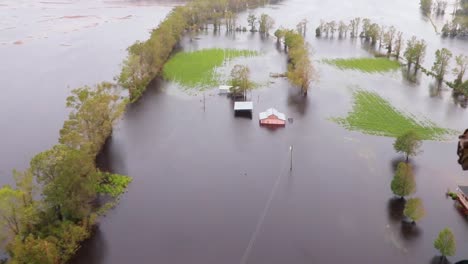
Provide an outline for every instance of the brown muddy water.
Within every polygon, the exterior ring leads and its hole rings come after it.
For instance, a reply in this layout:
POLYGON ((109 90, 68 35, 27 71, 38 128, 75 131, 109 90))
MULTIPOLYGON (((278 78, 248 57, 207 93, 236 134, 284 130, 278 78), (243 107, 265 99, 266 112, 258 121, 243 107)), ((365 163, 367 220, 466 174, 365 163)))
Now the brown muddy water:
MULTIPOLYGON (((273 16, 279 25, 292 27, 305 17, 310 23, 307 39, 315 50, 314 59, 321 81, 313 85, 307 98, 301 98, 286 80, 268 78, 270 72, 285 72, 286 55, 277 47, 274 38, 264 39, 250 33, 232 35, 205 33, 196 40, 183 39, 181 50, 195 50, 214 47, 223 48, 252 49, 262 52, 260 57, 235 60, 219 70, 225 73, 236 63, 248 64, 255 81, 264 85, 249 95, 254 103, 254 116, 253 120, 234 117, 230 100, 212 91, 201 92, 185 91, 173 83, 160 80, 153 82, 141 100, 130 108, 116 128, 101 157, 102 162, 113 171, 132 176, 134 180, 118 206, 102 219, 94 236, 86 242, 73 263, 83 264, 166 263, 182 264, 233 263, 437 263, 433 241, 442 228, 451 227, 457 237, 458 247, 457 255, 450 258, 453 262, 468 258, 468 220, 459 213, 444 193, 458 184, 468 184, 468 176, 457 163, 456 142, 424 142, 423 153, 413 160, 417 182, 417 196, 423 200, 428 215, 412 228, 401 223, 403 203, 392 196, 390 185, 395 166, 402 157, 394 153, 391 138, 364 135, 357 132, 350 132, 329 121, 330 117, 347 115, 352 103, 351 93, 354 87, 375 91, 392 102, 394 106, 429 118, 440 125, 459 130, 465 129, 468 123, 467 111, 454 103, 449 91, 431 89, 432 79, 422 76, 417 84, 407 82, 400 72, 373 75, 352 71, 342 71, 319 62, 323 58, 371 56, 358 41, 314 38, 313 30, 320 19, 348 19, 355 16, 368 17, 383 24, 392 25, 405 32, 405 37, 415 34, 429 42, 425 66, 430 67, 435 49, 446 46, 455 53, 468 53, 466 41, 440 39, 430 23, 420 16, 417 1, 372 2, 368 0, 348 1, 318 1, 290 0, 254 11, 258 14, 264 12, 273 16), (272 130, 259 127, 257 119, 258 113, 272 106, 295 120, 284 128, 272 130), (289 171, 289 148, 293 144, 293 171, 289 171), (203 92, 207 107, 203 110, 203 92)), ((2 181, 9 182, 8 169, 24 166, 33 154, 53 144, 64 116, 63 105, 69 90, 63 88, 109 79, 118 72, 118 65, 124 55, 123 47, 116 50, 104 44, 89 46, 82 42, 94 41, 103 36, 113 36, 104 28, 92 35, 76 36, 81 49, 58 52, 47 39, 42 45, 50 53, 41 60, 48 73, 40 75, 27 53, 17 51, 15 58, 25 61, 16 67, 2 65, 11 73, 3 77, 8 97, 2 104, 2 127, 4 150, 2 181), (79 59, 89 52, 96 54, 78 63, 82 70, 59 67, 67 56, 79 59), (105 59, 107 67, 98 66, 96 58, 105 59), (51 87, 45 77, 57 83, 51 87), (28 101, 19 103, 11 97, 28 101)), ((147 35, 147 30, 139 28, 139 23, 154 27, 154 14, 145 8, 160 10, 165 7, 131 7, 148 14, 127 28, 111 27, 110 33, 124 33, 127 44, 147 35), (142 29, 136 37, 134 28, 142 29)), ((0 46, 10 57, 16 47, 28 48, 26 44, 0 46)), ((244 24, 247 13, 243 13, 239 21, 244 24)), ((30 51, 40 54, 41 46, 30 51)))

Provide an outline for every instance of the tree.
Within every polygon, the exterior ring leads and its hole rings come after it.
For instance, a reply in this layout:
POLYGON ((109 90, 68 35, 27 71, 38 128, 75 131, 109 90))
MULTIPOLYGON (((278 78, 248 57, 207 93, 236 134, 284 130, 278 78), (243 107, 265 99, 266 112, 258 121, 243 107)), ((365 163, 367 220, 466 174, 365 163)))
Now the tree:
POLYGON ((231 72, 231 84, 233 87, 231 92, 235 95, 242 95, 245 99, 246 95, 246 92, 251 89, 253 85, 249 78, 250 78, 250 71, 248 67, 243 65, 235 65, 231 72))
POLYGON ((391 183, 391 189, 394 194, 403 198, 403 197, 408 196, 414 193, 416 189, 416 184, 413 172, 412 167, 409 163, 399 162, 395 175, 391 183))
POLYGON ((343 21, 339 21, 338 28, 339 35, 340 39, 342 37, 346 37, 347 35, 348 29, 348 25, 346 25, 343 21))
MULTIPOLYGON (((333 21, 328 22, 327 24, 327 28, 328 28, 330 32, 332 37, 333 37, 335 32, 337 29, 337 25, 336 21, 333 20, 333 21)), ((328 36, 328 32, 327 30, 327 34, 328 36)))
POLYGON ((296 63, 295 63, 292 70, 288 71, 288 77, 291 82, 296 85, 300 87, 303 94, 305 96, 307 95, 310 84, 313 81, 314 77, 314 69, 310 60, 308 57, 303 57, 296 63))
POLYGON ((20 237, 16 236, 13 242, 8 245, 7 249, 11 258, 8 264, 54 264, 61 263, 60 251, 56 244, 57 243, 57 239, 53 237, 48 237, 44 239, 38 238, 31 234, 29 234, 24 240, 20 237))
POLYGON ((399 31, 396 36, 395 42, 394 44, 395 48, 394 51, 395 56, 397 59, 398 61, 400 58, 400 56, 403 43, 403 36, 402 38, 403 33, 400 31, 399 31))
POLYGON ((427 15, 431 13, 432 5, 432 0, 420 0, 420 7, 423 12, 423 13, 427 15))
POLYGON ((257 17, 256 18, 255 14, 251 13, 248 15, 247 22, 248 20, 248 25, 249 25, 251 29, 250 30, 251 32, 255 32, 256 30, 255 23, 256 25, 257 17))
POLYGON ((379 25, 375 23, 374 23, 369 26, 367 35, 370 40, 371 38, 371 44, 374 45, 376 44, 380 36, 380 34, 381 30, 379 25))
POLYGON ((406 61, 407 61, 408 71, 410 70, 412 64, 415 63, 416 54, 415 53, 415 47, 417 43, 417 40, 415 36, 412 36, 410 40, 407 41, 407 43, 405 51, 403 56, 405 57, 406 61))
POLYGON ((406 202, 405 207, 403 212, 404 216, 405 216, 410 219, 414 223, 418 221, 424 217, 426 213, 425 212, 422 201, 420 198, 411 198, 406 202))
POLYGON ((440 83, 442 82, 447 71, 448 70, 449 62, 452 56, 452 54, 448 49, 444 48, 440 49, 438 49, 435 53, 436 59, 432 67, 432 71, 435 72, 436 78, 439 82, 440 83))
POLYGON ((105 141, 111 134, 114 123, 120 118, 124 111, 127 101, 121 99, 120 92, 115 86, 109 83, 102 83, 93 88, 87 86, 73 90, 72 95, 67 98, 67 107, 72 109, 68 120, 64 122, 63 128, 61 129, 59 142, 73 148, 80 149, 89 152, 92 156, 98 153, 105 141))
POLYGON ((463 82, 463 78, 465 73, 468 68, 468 56, 460 54, 461 55, 456 56, 455 59, 456 63, 456 67, 453 69, 453 73, 456 77, 455 84, 457 86, 463 82))
POLYGON ((274 24, 274 20, 269 15, 265 14, 261 14, 259 22, 259 32, 263 34, 268 35, 270 30, 273 28, 274 24))
MULTIPOLYGON (((385 32, 383 40, 385 45, 387 49, 387 57, 390 57, 391 54, 393 49, 393 44, 396 32, 396 31, 395 27, 391 26, 388 30, 389 31, 385 32)), ((401 44, 401 39, 400 41, 400 46, 401 44)))
POLYGON ((435 249, 437 249, 440 253, 443 259, 447 256, 451 256, 455 255, 456 251, 456 242, 455 237, 453 233, 450 228, 446 228, 441 231, 436 239, 435 238, 434 245, 435 249))
POLYGON ((305 36, 307 31, 307 27, 308 21, 307 19, 304 19, 300 21, 296 26, 297 31, 303 36, 305 36))
POLYGON ((424 56, 425 58, 427 44, 426 43, 424 40, 419 40, 414 47, 415 63, 415 73, 420 67, 420 63, 421 65, 424 60, 424 56))
POLYGON ((409 131, 399 136, 398 136, 393 145, 394 148, 397 153, 404 153, 406 156, 406 162, 408 162, 410 156, 416 156, 420 151, 420 149, 422 142, 420 138, 416 132, 412 131, 409 131))
POLYGON ((285 32, 283 28, 280 28, 276 30, 274 34, 274 35, 277 39, 277 40, 278 45, 284 37, 285 36, 285 32))
POLYGON ((13 188, 8 185, 3 186, 0 190, 0 230, 2 230, 0 237, 0 241, 7 238, 18 235, 22 236, 33 231, 34 227, 38 220, 38 202, 34 201, 32 197, 37 196, 32 174, 29 169, 24 172, 13 171, 13 175, 16 183, 16 188, 13 188))
POLYGON ((370 36, 369 35, 369 31, 371 23, 370 19, 366 18, 365 17, 362 21, 362 31, 360 35, 360 36, 366 38, 364 39, 369 40, 370 36))
POLYGON ((350 22, 350 29, 351 33, 350 34, 353 39, 359 35, 359 29, 361 18, 358 17, 353 19, 350 22))
POLYGON ((94 157, 84 151, 71 148, 65 145, 56 145, 51 149, 38 154, 31 161, 31 170, 38 183, 42 185, 44 201, 47 207, 51 209, 54 213, 56 220, 79 220, 89 215, 91 211, 91 206, 90 202, 96 198, 96 189, 100 181, 99 176, 94 165, 94 157))

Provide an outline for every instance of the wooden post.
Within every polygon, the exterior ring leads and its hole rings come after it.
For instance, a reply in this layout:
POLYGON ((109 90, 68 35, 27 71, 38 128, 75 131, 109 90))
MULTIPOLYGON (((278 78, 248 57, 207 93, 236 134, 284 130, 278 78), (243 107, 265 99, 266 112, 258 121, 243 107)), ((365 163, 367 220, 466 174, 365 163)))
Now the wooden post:
POLYGON ((293 147, 291 144, 290 149, 290 171, 292 171, 293 165, 293 147))
POLYGON ((205 113, 206 108, 206 104, 205 93, 203 93, 203 107, 205 113))

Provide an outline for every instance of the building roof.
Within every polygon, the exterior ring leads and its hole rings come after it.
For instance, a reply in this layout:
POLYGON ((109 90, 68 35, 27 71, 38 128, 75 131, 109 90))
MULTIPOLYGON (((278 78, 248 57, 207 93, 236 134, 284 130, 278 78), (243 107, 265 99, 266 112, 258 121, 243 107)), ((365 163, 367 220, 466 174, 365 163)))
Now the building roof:
POLYGON ((468 196, 468 186, 458 186, 458 187, 464 194, 468 196))
POLYGON ((286 117, 285 114, 282 113, 273 108, 270 108, 265 111, 266 112, 262 112, 259 114, 259 118, 260 120, 265 119, 272 115, 274 115, 279 119, 285 121, 286 121, 286 117))
POLYGON ((253 110, 253 102, 235 102, 234 106, 234 110, 237 111, 242 111, 253 110))

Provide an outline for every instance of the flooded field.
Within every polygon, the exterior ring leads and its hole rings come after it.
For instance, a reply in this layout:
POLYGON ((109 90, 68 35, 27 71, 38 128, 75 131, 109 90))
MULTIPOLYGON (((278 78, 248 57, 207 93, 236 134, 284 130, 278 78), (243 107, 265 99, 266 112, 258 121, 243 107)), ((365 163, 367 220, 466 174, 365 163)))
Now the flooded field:
MULTIPOLYGON (((314 51, 313 59, 321 80, 312 86, 306 99, 285 80, 269 78, 269 73, 286 72, 286 55, 273 37, 265 39, 256 34, 242 33, 234 35, 202 33, 194 40, 183 38, 179 50, 192 51, 207 48, 249 49, 260 52, 261 56, 236 59, 219 70, 226 74, 235 63, 248 64, 255 82, 263 85, 248 95, 254 103, 254 119, 234 118, 232 100, 211 91, 186 91, 174 83, 161 80, 154 81, 140 101, 130 107, 103 151, 99 161, 114 172, 132 176, 134 180, 118 206, 102 219, 95 234, 82 248, 73 264, 170 263, 221 263, 225 264, 250 263, 439 263, 433 241, 441 229, 448 226, 454 231, 458 245, 457 255, 449 259, 456 261, 468 258, 468 220, 459 213, 445 194, 448 188, 454 189, 458 184, 468 184, 468 177, 457 162, 455 138, 446 142, 424 141, 422 154, 413 159, 417 185, 417 196, 423 200, 428 215, 413 228, 401 223, 403 203, 391 193, 390 185, 397 163, 404 158, 393 151, 393 139, 351 132, 330 121, 331 117, 344 116, 351 110, 353 88, 374 91, 397 107, 418 116, 425 116, 441 126, 462 131, 468 123, 467 111, 453 102, 450 90, 433 90, 433 80, 423 75, 417 84, 407 82, 400 71, 372 74, 342 70, 319 61, 328 58, 371 57, 358 40, 316 39, 313 31, 320 20, 347 20, 356 16, 367 17, 403 31, 406 40, 413 34, 429 42, 424 66, 430 69, 436 48, 447 47, 455 54, 468 53, 468 41, 441 39, 435 32, 433 26, 420 15, 418 4, 401 0, 376 4, 368 0, 348 1, 327 1, 288 0, 254 11, 267 13, 276 19, 276 26, 294 27, 303 17, 309 20, 308 40, 314 51), (283 128, 274 130, 258 127, 257 114, 273 106, 294 120, 283 128), (289 146, 293 146, 293 171, 289 170, 289 146)), ((135 13, 138 19, 118 20, 107 25, 77 32, 67 43, 75 43, 70 46, 61 46, 63 37, 52 42, 51 38, 15 45, 18 38, 0 34, 9 43, 0 47, 0 52, 15 59, 19 64, 2 66, 6 97, 1 96, 2 148, 6 159, 0 160, 0 183, 10 182, 9 169, 25 167, 31 156, 54 143, 61 123, 66 114, 63 109, 65 98, 73 87, 111 79, 118 71, 126 47, 135 40, 147 38, 147 31, 169 11, 170 7, 149 5, 144 7, 131 5, 127 11, 115 14, 108 10, 109 16, 122 17, 135 13)), ((238 20, 245 26, 247 13, 243 13, 238 20)), ((59 16, 78 14, 90 15, 85 12, 67 12, 59 16)))
POLYGON ((133 2, 127 1, 5 1, 0 1, 0 56, 3 60, 0 64, 2 94, 0 98, 0 144, 3 154, 0 160, 0 184, 12 183, 11 169, 26 169, 31 158, 36 154, 50 147, 57 142, 58 133, 68 113, 65 109, 65 100, 72 89, 85 85, 91 85, 103 81, 111 81, 120 72, 121 64, 126 55, 126 48, 137 40, 146 40, 149 36, 149 31, 164 18, 174 4, 142 1, 133 2))

